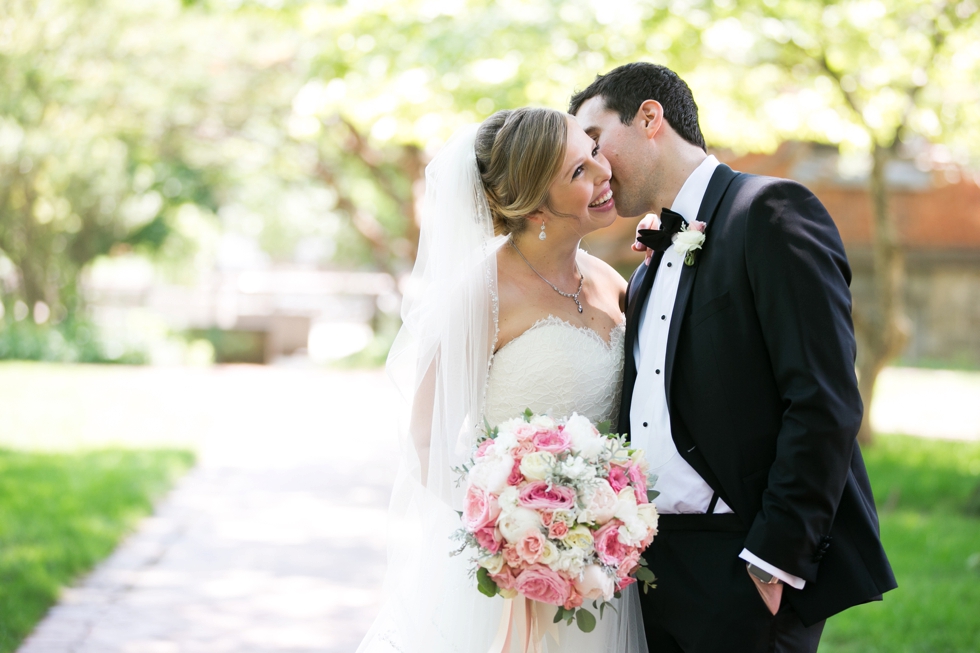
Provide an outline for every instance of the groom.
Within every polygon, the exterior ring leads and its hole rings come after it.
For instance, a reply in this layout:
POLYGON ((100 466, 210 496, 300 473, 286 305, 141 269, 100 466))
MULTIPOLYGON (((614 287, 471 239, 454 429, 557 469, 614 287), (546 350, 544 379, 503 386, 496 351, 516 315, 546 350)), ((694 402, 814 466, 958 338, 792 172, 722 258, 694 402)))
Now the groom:
POLYGON ((639 241, 653 252, 631 277, 627 303, 626 369, 619 425, 647 455, 653 473, 658 474, 660 532, 646 555, 659 586, 641 599, 649 650, 653 652, 816 651, 826 618, 851 606, 877 599, 897 585, 881 544, 872 493, 856 437, 863 413, 854 370, 855 344, 851 319, 850 269, 834 222, 814 195, 796 182, 735 172, 707 154, 695 103, 688 85, 668 68, 635 62, 602 75, 572 99, 570 109, 612 166, 611 185, 620 216, 661 215, 661 232, 643 231, 639 241), (705 234, 700 248, 685 256, 670 244, 677 227, 705 234))

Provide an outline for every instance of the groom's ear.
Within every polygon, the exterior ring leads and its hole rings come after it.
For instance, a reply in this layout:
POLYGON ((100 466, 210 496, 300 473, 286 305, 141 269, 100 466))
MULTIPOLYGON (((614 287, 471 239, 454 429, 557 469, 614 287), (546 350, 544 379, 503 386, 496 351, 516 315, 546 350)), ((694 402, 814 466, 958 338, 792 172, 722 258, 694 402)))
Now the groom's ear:
POLYGON ((659 133, 664 123, 663 112, 663 108, 661 104, 655 100, 650 99, 643 102, 640 106, 634 121, 643 129, 646 134, 648 139, 651 139, 659 133))

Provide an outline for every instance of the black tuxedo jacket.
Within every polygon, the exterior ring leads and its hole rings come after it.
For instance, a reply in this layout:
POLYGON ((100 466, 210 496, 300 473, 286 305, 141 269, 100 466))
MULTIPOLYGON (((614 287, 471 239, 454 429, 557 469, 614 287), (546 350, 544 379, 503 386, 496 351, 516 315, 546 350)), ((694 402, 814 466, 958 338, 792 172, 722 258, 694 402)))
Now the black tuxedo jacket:
MULTIPOLYGON (((856 604, 878 599, 897 584, 880 542, 878 520, 870 485, 856 437, 864 413, 855 375, 855 343, 851 318, 850 271, 837 229, 827 211, 811 192, 793 181, 738 173, 721 164, 710 179, 697 219, 707 224, 705 241, 692 266, 684 266, 669 327, 665 371, 666 393, 673 437, 679 453, 741 518, 747 530, 745 548, 769 563, 808 582, 801 592, 787 587, 783 594, 807 626, 856 604)), ((628 289, 625 380, 619 424, 627 432, 636 373, 633 351, 641 309, 647 301, 662 253, 635 271, 628 289)))

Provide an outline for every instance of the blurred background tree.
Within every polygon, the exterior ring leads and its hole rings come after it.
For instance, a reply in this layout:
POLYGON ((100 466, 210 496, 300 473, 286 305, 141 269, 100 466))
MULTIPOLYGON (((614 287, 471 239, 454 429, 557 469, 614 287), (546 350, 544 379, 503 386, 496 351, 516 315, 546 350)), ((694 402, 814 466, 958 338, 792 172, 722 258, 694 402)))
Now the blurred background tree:
MULTIPOLYGON (((976 27, 980 13, 974 0, 877 2, 865 1, 826 3, 785 0, 778 2, 720 3, 705 45, 733 64, 731 96, 770 109, 754 116, 772 120, 774 136, 832 143, 847 152, 864 155, 873 207, 872 298, 855 304, 853 313, 857 338, 860 392, 869 406, 879 372, 904 351, 910 337, 910 323, 904 304, 906 278, 902 239, 890 199, 889 164, 898 157, 910 157, 926 143, 947 145, 955 162, 966 164, 977 159, 980 130, 980 53, 977 48, 976 27)), ((866 410, 859 438, 864 444, 872 441, 870 410, 866 410)))
POLYGON ((10 1, 1 10, 0 71, 7 92, 0 102, 0 251, 16 273, 2 297, 8 315, 28 308, 36 321, 65 319, 79 310, 78 276, 93 261, 133 251, 153 258, 161 275, 191 283, 201 270, 213 268, 234 235, 255 241, 268 261, 402 273, 412 265, 418 234, 417 206, 424 187, 424 165, 454 129, 504 108, 532 104, 564 108, 571 93, 616 65, 635 60, 652 60, 677 70, 694 89, 708 143, 738 152, 772 151, 784 140, 803 139, 832 144, 867 170, 874 202, 873 299, 856 305, 862 391, 869 403, 878 371, 904 349, 908 330, 902 302, 903 249, 888 202, 888 161, 921 142, 946 144, 956 162, 976 162, 978 151, 980 52, 973 36, 978 13, 974 0, 849 0, 815 3, 799 0, 690 2, 566 0, 374 0, 352 3, 293 0, 154 0, 138 3, 73 0, 10 1))

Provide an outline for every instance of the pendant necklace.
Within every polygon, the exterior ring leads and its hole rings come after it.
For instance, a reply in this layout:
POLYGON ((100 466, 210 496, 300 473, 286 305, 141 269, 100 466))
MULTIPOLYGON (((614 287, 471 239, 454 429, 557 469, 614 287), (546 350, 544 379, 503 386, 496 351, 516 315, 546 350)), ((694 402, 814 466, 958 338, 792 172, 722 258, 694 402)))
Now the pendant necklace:
POLYGON ((584 277, 578 269, 576 264, 576 270, 579 274, 580 278, 578 288, 575 293, 568 293, 564 292, 543 276, 532 266, 517 246, 515 242, 511 238, 510 244, 534 273, 552 288, 555 292, 564 297, 572 299, 575 303, 580 314, 583 313, 583 308, 579 300, 579 296, 582 292, 584 281, 584 277))

